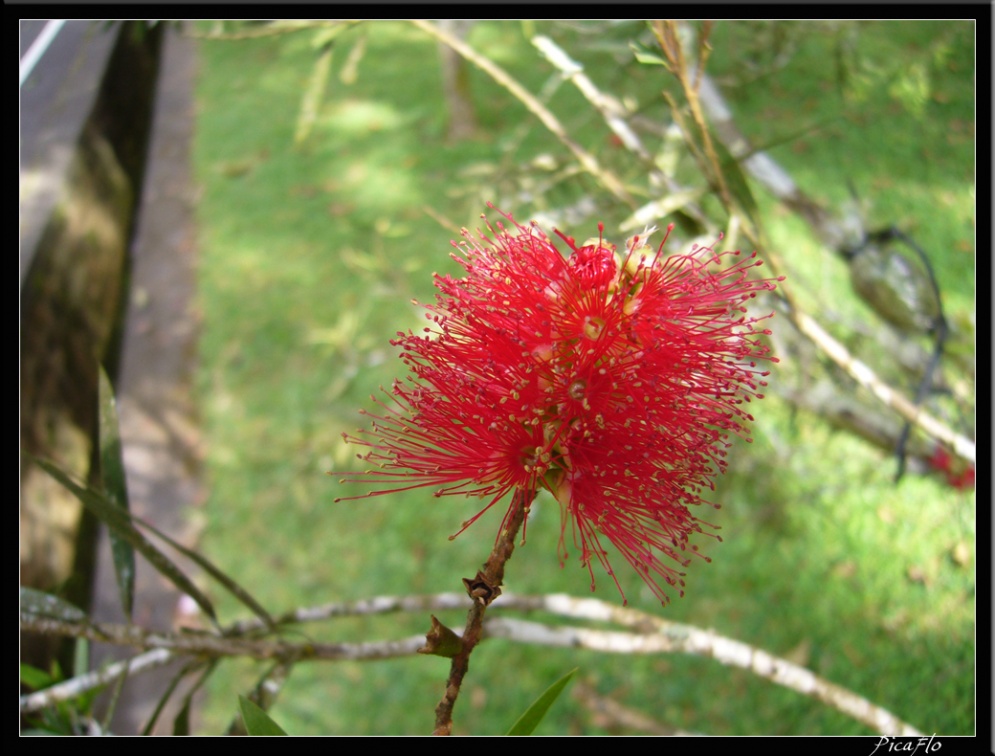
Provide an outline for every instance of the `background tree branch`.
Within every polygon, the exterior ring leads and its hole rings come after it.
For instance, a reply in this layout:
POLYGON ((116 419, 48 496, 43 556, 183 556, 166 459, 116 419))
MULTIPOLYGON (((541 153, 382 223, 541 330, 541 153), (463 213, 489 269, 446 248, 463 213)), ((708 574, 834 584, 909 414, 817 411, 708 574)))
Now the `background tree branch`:
MULTIPOLYGON (((742 668, 762 678, 825 703, 885 735, 920 735, 919 731, 881 707, 786 660, 739 641, 691 625, 676 623, 642 612, 593 599, 581 599, 562 594, 527 596, 503 593, 496 603, 496 611, 541 612, 570 619, 610 623, 631 630, 627 632, 575 626, 556 626, 501 616, 483 620, 483 637, 543 646, 581 648, 622 655, 682 653, 714 659, 725 665, 742 668)), ((369 661, 417 655, 426 642, 423 636, 394 640, 334 644, 246 638, 242 635, 266 630, 258 618, 234 624, 221 635, 152 632, 138 627, 41 616, 21 611, 21 629, 147 649, 141 655, 103 671, 72 679, 50 690, 21 697, 21 711, 36 711, 54 702, 65 700, 126 674, 134 674, 163 664, 179 655, 277 660, 284 664, 315 661, 369 661)), ((399 597, 384 596, 358 602, 328 604, 296 610, 277 619, 280 626, 348 617, 399 612, 434 611, 465 607, 472 603, 465 595, 451 594, 399 597)))

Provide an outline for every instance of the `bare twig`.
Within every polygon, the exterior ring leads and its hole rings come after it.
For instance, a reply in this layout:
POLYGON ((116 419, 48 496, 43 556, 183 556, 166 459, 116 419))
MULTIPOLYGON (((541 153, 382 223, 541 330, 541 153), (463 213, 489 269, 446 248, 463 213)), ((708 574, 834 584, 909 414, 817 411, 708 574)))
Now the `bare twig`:
POLYGON ((676 77, 685 94, 701 147, 697 149, 697 140, 692 138, 691 131, 680 118, 680 109, 671 102, 673 114, 686 135, 686 141, 719 195, 724 207, 731 212, 734 207, 733 198, 720 165, 697 93, 704 61, 707 57, 707 37, 712 26, 706 22, 700 38, 699 55, 703 57, 702 67, 690 66, 684 54, 678 22, 673 20, 658 20, 653 22, 653 30, 668 62, 671 73, 676 77))
POLYGON ((206 633, 177 635, 173 633, 152 631, 133 626, 56 619, 21 613, 20 630, 46 634, 82 638, 109 644, 148 649, 165 649, 178 654, 199 655, 210 657, 243 657, 261 660, 278 660, 288 662, 311 660, 361 660, 382 659, 413 655, 424 643, 424 636, 416 636, 402 640, 365 643, 322 643, 255 640, 235 637, 225 637, 206 633))
POLYGON ((531 42, 547 60, 569 80, 600 113, 608 126, 619 138, 625 147, 645 161, 652 161, 652 156, 643 144, 640 138, 627 123, 625 107, 615 98, 600 91, 583 71, 583 66, 575 61, 552 40, 544 36, 537 36, 532 38, 531 42))
POLYGON ((146 652, 126 660, 111 665, 101 670, 96 670, 33 693, 20 696, 20 713, 32 713, 54 704, 74 698, 88 691, 106 684, 126 675, 134 675, 166 665, 176 658, 171 651, 161 648, 146 652))
POLYGON ((680 185, 672 178, 655 166, 653 157, 640 138, 628 124, 626 108, 616 98, 599 90, 583 71, 583 67, 571 58, 552 40, 544 36, 535 36, 531 42, 556 69, 574 85, 599 113, 624 146, 646 164, 650 184, 668 189, 673 201, 665 212, 658 208, 659 202, 652 203, 655 222, 660 216, 682 209, 705 230, 714 227, 699 206, 692 201, 700 193, 680 185))
MULTIPOLYGON (((293 610, 277 617, 275 621, 278 626, 310 622, 315 622, 347 616, 365 616, 401 612, 410 613, 456 609, 467 609, 472 602, 466 594, 444 593, 424 596, 382 596, 354 602, 337 602, 293 610)), ((259 619, 254 617, 231 625, 225 630, 228 635, 242 635, 264 629, 266 625, 259 619)))
POLYGON ((617 199, 633 209, 636 205, 635 200, 617 177, 609 170, 601 166, 595 157, 571 139, 555 115, 505 71, 490 60, 480 55, 468 45, 439 29, 435 24, 422 20, 411 20, 412 24, 447 45, 490 76, 499 84, 505 88, 542 122, 574 155, 583 168, 592 175, 617 199))
POLYGON ((830 213, 800 189, 789 174, 765 152, 753 150, 745 136, 740 132, 733 119, 732 114, 714 81, 704 73, 699 63, 702 84, 696 92, 703 111, 714 128, 717 135, 733 157, 740 161, 745 171, 771 194, 804 218, 830 247, 837 248, 841 240, 843 230, 839 229, 830 213))
MULTIPOLYGON (((869 701, 800 667, 747 644, 690 625, 674 623, 640 611, 592 599, 582 599, 560 594, 533 596, 501 595, 501 611, 541 611, 567 618, 610 623, 632 630, 628 633, 571 626, 555 627, 501 617, 483 621, 484 637, 499 637, 519 643, 590 648, 597 651, 622 654, 683 653, 712 658, 726 665, 740 667, 774 683, 822 701, 884 734, 919 734, 916 729, 869 701)), ((98 625, 84 621, 60 620, 21 613, 21 629, 160 650, 172 655, 234 656, 291 661, 375 660, 415 655, 424 644, 424 635, 401 640, 352 644, 289 643, 284 641, 256 641, 212 635, 180 635, 147 631, 132 626, 98 625)), ((344 616, 465 608, 468 599, 462 595, 449 593, 414 597, 376 597, 366 601, 335 604, 297 610, 278 619, 279 623, 319 621, 344 616)), ((148 654, 131 661, 131 672, 136 672, 136 663, 151 664, 162 657, 148 654)), ((239 626, 246 631, 264 628, 255 618, 239 626)), ((28 698, 33 702, 41 699, 22 697, 22 707, 28 698)))
POLYGON ((976 462, 976 445, 971 440, 957 433, 883 381, 864 363, 853 357, 843 344, 836 340, 812 318, 792 303, 787 314, 802 334, 811 340, 838 365, 842 368, 860 385, 868 389, 879 400, 911 423, 916 425, 935 439, 944 443, 959 457, 972 463, 976 462))
POLYGON ((487 635, 536 644, 586 648, 612 653, 685 653, 713 658, 725 665, 743 668, 765 679, 826 703, 883 734, 896 735, 922 735, 919 731, 884 709, 842 687, 824 680, 806 669, 741 642, 689 625, 674 623, 637 610, 614 606, 592 599, 579 599, 560 594, 532 597, 506 597, 505 608, 545 610, 567 617, 610 622, 639 629, 641 633, 622 633, 571 627, 555 627, 504 618, 487 620, 487 635))

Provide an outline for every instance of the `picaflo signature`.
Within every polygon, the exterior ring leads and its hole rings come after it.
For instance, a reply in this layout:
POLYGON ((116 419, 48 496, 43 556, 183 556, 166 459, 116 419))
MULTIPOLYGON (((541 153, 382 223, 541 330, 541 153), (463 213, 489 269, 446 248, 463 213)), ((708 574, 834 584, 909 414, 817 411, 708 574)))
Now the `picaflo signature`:
POLYGON ((922 748, 925 755, 938 751, 942 745, 941 741, 935 739, 935 734, 928 737, 924 736, 917 738, 895 738, 884 736, 879 737, 876 746, 869 756, 874 756, 883 746, 887 753, 903 753, 915 755, 922 748))

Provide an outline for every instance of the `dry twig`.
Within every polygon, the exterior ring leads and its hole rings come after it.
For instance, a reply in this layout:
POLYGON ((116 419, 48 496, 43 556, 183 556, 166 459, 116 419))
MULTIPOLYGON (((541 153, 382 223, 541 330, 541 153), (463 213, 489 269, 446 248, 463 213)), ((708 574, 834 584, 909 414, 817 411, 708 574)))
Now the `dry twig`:
MULTIPOLYGON (((483 621, 483 637, 495 637, 526 644, 578 647, 618 654, 683 653, 714 659, 725 665, 743 668, 774 683, 822 701, 885 735, 915 735, 920 732, 881 707, 792 663, 744 643, 690 625, 674 623, 640 611, 592 599, 581 599, 561 594, 526 596, 503 594, 500 604, 500 611, 541 611, 566 618, 611 623, 633 632, 622 632, 571 626, 556 627, 502 617, 483 621)), ((54 619, 21 613, 21 629, 145 648, 165 649, 173 655, 242 656, 259 659, 278 659, 290 663, 304 661, 373 660, 415 655, 425 643, 424 635, 401 640, 349 644, 293 643, 285 641, 249 640, 234 636, 231 627, 224 636, 202 634, 186 635, 146 631, 136 627, 54 619)), ((412 597, 377 597, 364 601, 304 608, 279 618, 278 624, 319 621, 346 616, 453 609, 467 606, 467 596, 452 593, 412 597)), ((237 625, 244 633, 263 629, 259 619, 237 625)), ((22 708, 28 697, 21 697, 22 708)), ((136 672, 133 659, 131 673, 136 672)))
POLYGON ((440 29, 432 23, 422 20, 411 20, 412 24, 447 45, 490 76, 499 84, 505 88, 542 122, 544 126, 570 150, 584 169, 598 180, 610 193, 627 206, 634 208, 636 204, 631 195, 618 178, 609 170, 601 166, 595 157, 570 138, 565 129, 553 113, 513 78, 493 62, 480 55, 471 47, 440 29))

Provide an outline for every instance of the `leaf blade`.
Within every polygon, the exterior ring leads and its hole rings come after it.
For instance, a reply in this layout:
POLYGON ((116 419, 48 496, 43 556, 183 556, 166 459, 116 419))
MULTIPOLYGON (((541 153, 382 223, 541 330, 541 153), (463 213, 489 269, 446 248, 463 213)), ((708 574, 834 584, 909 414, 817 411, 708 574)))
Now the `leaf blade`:
MULTIPOLYGON (((127 512, 129 506, 115 395, 109 379, 101 364, 99 368, 98 394, 100 480, 104 494, 110 502, 127 512)), ((110 540, 114 566, 123 611, 128 620, 132 617, 135 583, 135 563, 134 550, 130 543, 116 531, 110 529, 110 540)))
POLYGON ((506 734, 510 736, 530 736, 535 729, 545 716, 551 706, 561 694, 579 668, 575 668, 569 672, 550 686, 520 717, 506 734))
POLYGON ((195 563, 216 580, 236 598, 261 619, 271 631, 276 629, 276 622, 263 606, 244 588, 236 581, 225 573, 204 556, 180 544, 141 518, 133 517, 134 521, 144 527, 195 563))
POLYGON ((76 484, 69 476, 49 461, 38 458, 37 464, 76 496, 96 517, 118 533, 154 567, 197 603, 214 624, 219 627, 213 605, 204 593, 164 554, 133 526, 129 514, 111 503, 101 494, 76 484))
POLYGON ((20 585, 19 594, 20 609, 38 617, 45 617, 70 622, 78 622, 88 620, 85 612, 69 602, 52 594, 20 585))
POLYGON ((656 52, 641 44, 634 42, 630 42, 629 46, 637 62, 646 65, 662 65, 669 68, 669 63, 656 52))
POLYGON ((254 736, 286 736, 287 734, 264 710, 243 695, 239 695, 239 704, 247 734, 254 736))

